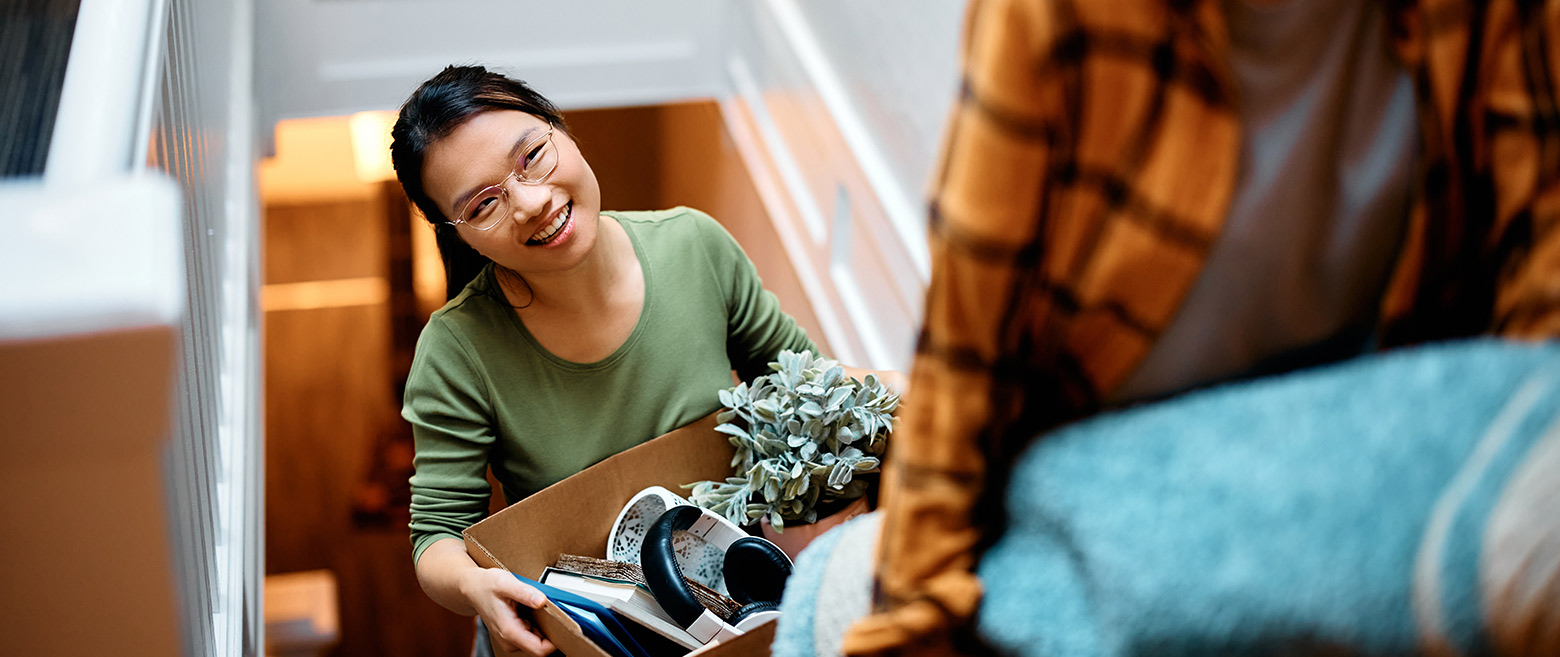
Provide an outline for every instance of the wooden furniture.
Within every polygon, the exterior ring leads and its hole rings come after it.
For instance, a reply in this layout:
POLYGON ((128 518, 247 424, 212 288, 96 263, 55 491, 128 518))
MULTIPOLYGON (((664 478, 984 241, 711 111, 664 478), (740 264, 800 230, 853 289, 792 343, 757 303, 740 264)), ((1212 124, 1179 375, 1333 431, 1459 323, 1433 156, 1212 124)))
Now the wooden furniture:
POLYGON ((334 574, 327 569, 266 576, 263 585, 266 651, 267 657, 319 657, 327 654, 340 640, 337 586, 334 574))

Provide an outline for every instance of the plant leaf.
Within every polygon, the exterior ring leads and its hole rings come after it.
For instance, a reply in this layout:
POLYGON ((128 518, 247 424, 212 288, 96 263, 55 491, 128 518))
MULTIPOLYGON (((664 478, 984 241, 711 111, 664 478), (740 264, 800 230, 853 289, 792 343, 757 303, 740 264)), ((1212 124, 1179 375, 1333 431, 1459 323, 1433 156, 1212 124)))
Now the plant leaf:
POLYGON ((828 411, 834 411, 840 408, 844 401, 850 397, 852 390, 848 387, 835 388, 829 395, 826 407, 828 411))
POLYGON ((833 488, 838 488, 851 481, 851 476, 854 471, 849 462, 841 461, 832 468, 829 474, 828 481, 828 485, 833 488))
POLYGON ((811 460, 817 453, 817 446, 815 442, 810 441, 801 446, 799 454, 803 460, 811 460))
POLYGON ((853 427, 846 425, 840 427, 836 433, 836 437, 840 442, 848 445, 856 441, 859 436, 853 427))
POLYGON ((732 423, 724 423, 715 427, 715 431, 751 441, 754 439, 746 430, 732 423))

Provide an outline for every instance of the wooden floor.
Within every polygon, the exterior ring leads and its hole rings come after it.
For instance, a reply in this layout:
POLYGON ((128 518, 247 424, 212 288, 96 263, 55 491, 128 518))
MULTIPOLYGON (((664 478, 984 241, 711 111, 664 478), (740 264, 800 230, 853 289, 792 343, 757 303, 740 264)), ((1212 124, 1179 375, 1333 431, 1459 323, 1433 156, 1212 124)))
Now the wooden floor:
MULTIPOLYGON (((392 342, 391 302, 350 294, 328 292, 309 308, 271 309, 264 313, 266 488, 266 573, 275 574, 317 569, 333 570, 338 582, 342 641, 331 654, 346 657, 437 657, 469 654, 473 622, 443 609, 423 595, 415 579, 405 523, 353 520, 354 503, 385 435, 408 430, 399 416, 395 346, 392 342)), ((601 183, 604 209, 649 209, 685 204, 705 210, 725 224, 755 261, 766 284, 812 336, 822 337, 731 142, 725 136, 716 104, 706 103, 569 113, 571 129, 601 183)), ((269 204, 264 209, 265 282, 269 284, 394 279, 387 216, 387 197, 269 204)))

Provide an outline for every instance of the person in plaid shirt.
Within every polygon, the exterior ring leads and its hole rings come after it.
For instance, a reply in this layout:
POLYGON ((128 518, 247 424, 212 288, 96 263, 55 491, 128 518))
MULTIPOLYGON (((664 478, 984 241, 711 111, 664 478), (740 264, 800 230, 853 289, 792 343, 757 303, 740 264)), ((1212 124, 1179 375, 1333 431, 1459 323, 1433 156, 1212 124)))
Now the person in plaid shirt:
POLYGON ((982 593, 972 567, 1001 530, 1000 495, 1016 454, 1038 434, 1101 410, 1217 382, 1314 365, 1376 349, 1479 334, 1539 340, 1560 330, 1560 2, 1437 0, 1406 2, 1207 0, 973 0, 967 11, 961 96, 952 111, 930 204, 931 279, 908 399, 885 473, 873 614, 851 627, 843 648, 851 655, 978 651, 971 623, 982 593))

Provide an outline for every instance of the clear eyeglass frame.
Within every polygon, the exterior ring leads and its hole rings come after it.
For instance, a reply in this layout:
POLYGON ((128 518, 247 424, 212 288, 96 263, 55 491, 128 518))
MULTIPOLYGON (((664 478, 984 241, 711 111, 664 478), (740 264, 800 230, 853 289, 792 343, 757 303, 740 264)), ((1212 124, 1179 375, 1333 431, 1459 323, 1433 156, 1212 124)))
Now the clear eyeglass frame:
POLYGON ((507 214, 510 200, 507 188, 508 181, 512 178, 521 184, 536 185, 543 183, 556 168, 558 161, 556 145, 552 141, 553 130, 550 126, 546 132, 528 141, 519 149, 520 154, 516 159, 511 173, 498 183, 482 189, 463 205, 457 216, 446 223, 451 225, 464 224, 475 230, 484 231, 491 229, 501 223, 498 219, 507 214), (475 223, 466 219, 474 205, 492 197, 500 205, 475 223), (539 155, 532 161, 538 170, 532 171, 528 159, 534 150, 539 155))

